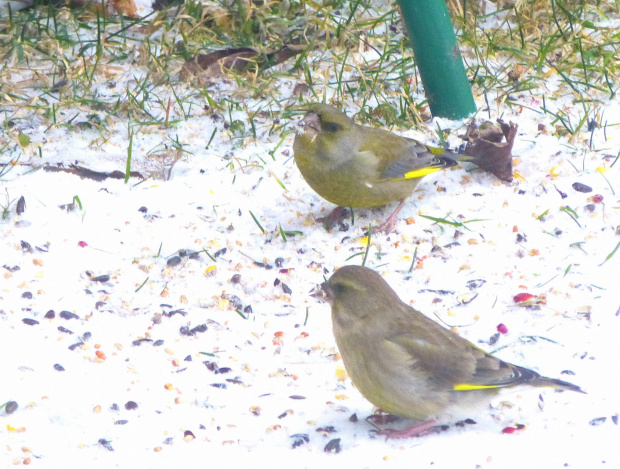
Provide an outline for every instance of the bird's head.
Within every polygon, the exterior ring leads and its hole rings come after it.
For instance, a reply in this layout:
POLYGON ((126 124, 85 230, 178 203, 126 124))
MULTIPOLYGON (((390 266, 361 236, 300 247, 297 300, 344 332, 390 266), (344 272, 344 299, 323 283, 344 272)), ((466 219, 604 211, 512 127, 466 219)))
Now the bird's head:
POLYGON ((349 132, 355 128, 356 124, 348 117, 344 113, 333 107, 325 104, 316 103, 307 106, 308 112, 304 118, 300 121, 298 128, 298 136, 307 139, 313 144, 317 144, 321 149, 321 151, 326 153, 333 152, 340 145, 347 141, 349 132))
POLYGON ((325 292, 327 300, 332 306, 332 310, 339 314, 348 314, 360 318, 371 312, 379 310, 395 302, 400 303, 398 296, 378 273, 368 268, 359 266, 344 266, 335 272, 329 280, 321 286, 325 292))

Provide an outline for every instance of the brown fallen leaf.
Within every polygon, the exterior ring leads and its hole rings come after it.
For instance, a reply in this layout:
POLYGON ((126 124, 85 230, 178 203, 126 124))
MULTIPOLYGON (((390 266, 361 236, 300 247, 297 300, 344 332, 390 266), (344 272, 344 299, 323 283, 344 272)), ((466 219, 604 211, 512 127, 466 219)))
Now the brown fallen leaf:
POLYGON ((500 179, 507 182, 513 181, 512 162, 512 149, 517 133, 518 125, 512 122, 506 124, 503 120, 497 119, 499 126, 489 122, 485 122, 478 126, 473 120, 468 127, 466 134, 463 138, 467 143, 465 151, 466 156, 459 160, 472 162, 480 168, 493 174, 500 179))
POLYGON ((268 69, 293 57, 305 50, 307 46, 301 45, 288 45, 275 50, 260 52, 251 48, 240 48, 215 51, 208 54, 200 54, 192 59, 187 60, 180 72, 180 79, 186 81, 196 79, 203 83, 220 77, 230 72, 242 73, 268 69))
POLYGON ((256 67, 256 59, 258 52, 251 48, 239 48, 235 49, 220 50, 207 54, 200 54, 186 62, 180 72, 180 79, 185 81, 195 77, 202 82, 207 81, 211 79, 220 77, 229 71, 241 72, 249 70, 253 67, 256 67))
POLYGON ((140 15, 137 14, 137 8, 133 0, 110 0, 110 2, 115 11, 120 14, 131 17, 136 18, 140 15))
MULTIPOLYGON (((101 0, 67 0, 66 5, 72 8, 85 8, 93 13, 109 16, 115 13, 134 18, 138 18, 137 8, 135 4, 134 0, 106 0, 102 2, 101 0)), ((60 4, 65 2, 56 2, 60 4)))
MULTIPOLYGON (((83 179, 89 179, 100 182, 109 178, 114 179, 125 179, 125 173, 121 171, 103 172, 94 171, 84 167, 72 164, 69 168, 50 166, 44 166, 43 169, 47 172, 64 172, 78 176, 83 179)), ((133 171, 130 174, 131 177, 136 177, 141 179, 145 179, 140 173, 133 171)))

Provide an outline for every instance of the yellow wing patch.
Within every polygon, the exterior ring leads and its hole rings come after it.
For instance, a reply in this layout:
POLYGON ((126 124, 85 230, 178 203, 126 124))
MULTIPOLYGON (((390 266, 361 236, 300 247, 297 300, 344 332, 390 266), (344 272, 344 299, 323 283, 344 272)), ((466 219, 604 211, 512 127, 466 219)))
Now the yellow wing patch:
POLYGON ((446 152, 445 151, 443 148, 440 148, 427 146, 426 147, 433 155, 437 156, 441 155, 446 152))
POLYGON ((405 173, 403 179, 410 179, 419 178, 436 172, 444 168, 442 167, 431 167, 429 166, 405 173))
POLYGON ((485 385, 465 384, 459 384, 455 386, 454 386, 453 390, 458 391, 465 391, 476 390, 487 389, 500 388, 504 386, 500 385, 485 385))

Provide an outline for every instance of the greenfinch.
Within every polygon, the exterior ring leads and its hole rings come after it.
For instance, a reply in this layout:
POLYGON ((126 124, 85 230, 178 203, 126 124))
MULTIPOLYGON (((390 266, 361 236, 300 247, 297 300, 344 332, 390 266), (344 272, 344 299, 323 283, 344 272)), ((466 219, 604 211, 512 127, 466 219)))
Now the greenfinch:
POLYGON ((436 424, 472 416, 467 414, 488 403, 503 389, 520 386, 543 387, 583 392, 579 387, 568 382, 541 376, 537 372, 505 362, 487 353, 468 341, 439 325, 402 301, 379 274, 370 269, 359 266, 345 266, 336 271, 323 286, 332 311, 333 332, 346 369, 354 385, 371 403, 388 413, 423 423, 405 430, 386 430, 381 433, 393 438, 404 438, 421 434, 436 424))
POLYGON ((406 199, 410 196, 423 176, 457 164, 453 157, 454 153, 440 149, 432 148, 414 140, 400 136, 386 130, 357 124, 343 113, 331 106, 317 103, 308 105, 309 111, 300 123, 294 142, 294 158, 303 178, 318 195, 339 206, 327 219, 332 221, 334 214, 342 212, 342 207, 375 207, 398 201, 398 206, 385 223, 372 231, 391 232, 406 199))

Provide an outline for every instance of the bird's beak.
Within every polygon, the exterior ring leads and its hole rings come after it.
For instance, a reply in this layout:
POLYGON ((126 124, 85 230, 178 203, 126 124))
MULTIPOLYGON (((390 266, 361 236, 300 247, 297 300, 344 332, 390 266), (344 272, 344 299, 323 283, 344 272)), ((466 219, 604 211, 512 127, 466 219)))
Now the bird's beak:
POLYGON ((306 135, 314 139, 318 134, 320 130, 320 121, 319 117, 316 113, 312 112, 308 112, 304 118, 299 122, 298 127, 298 133, 306 135))
POLYGON ((325 297, 326 301, 331 305, 333 302, 334 296, 333 298, 333 293, 327 282, 325 282, 321 284, 321 289, 323 290, 325 297))

